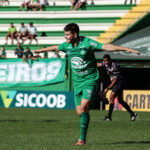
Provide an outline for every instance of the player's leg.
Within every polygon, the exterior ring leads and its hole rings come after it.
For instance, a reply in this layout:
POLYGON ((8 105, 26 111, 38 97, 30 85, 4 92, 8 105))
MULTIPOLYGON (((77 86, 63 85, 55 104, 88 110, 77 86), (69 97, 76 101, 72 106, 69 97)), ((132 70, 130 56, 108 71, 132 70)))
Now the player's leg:
POLYGON ((129 112, 131 116, 131 120, 134 121, 135 121, 137 117, 138 117, 136 113, 133 112, 129 106, 123 99, 123 92, 119 92, 121 93, 118 93, 117 98, 119 103, 129 112))
POLYGON ((14 38, 14 33, 11 33, 11 37, 10 35, 11 39, 11 44, 13 44, 14 38))
POLYGON ((33 38, 34 38, 37 44, 38 44, 37 35, 34 34, 33 38))
POLYGON ((78 142, 75 144, 79 145, 82 145, 86 143, 86 136, 89 123, 90 119, 89 112, 90 101, 87 99, 82 99, 81 104, 81 105, 76 107, 76 110, 78 110, 77 113, 81 118, 80 121, 80 136, 78 142))
POLYGON ((12 35, 8 32, 6 35, 6 43, 4 44, 8 44, 8 37, 10 37, 12 35))
POLYGON ((110 95, 109 101, 110 105, 109 103, 109 109, 108 114, 105 118, 104 120, 107 121, 111 121, 112 119, 112 115, 114 107, 114 100, 117 94, 117 93, 112 91, 110 95))
MULTIPOLYGON (((81 102, 82 96, 82 92, 79 93, 74 95, 75 104, 76 108, 76 112, 78 116, 82 118, 81 115, 81 102)), ((84 142, 83 140, 79 138, 78 143, 77 141, 76 145, 81 145, 85 144, 85 140, 84 142)))
MULTIPOLYGON (((86 143, 86 136, 89 123, 90 119, 89 113, 89 109, 91 102, 93 99, 96 89, 94 90, 95 87, 93 86, 87 86, 85 90, 84 88, 81 93, 82 95, 82 99, 80 99, 80 105, 76 106, 76 110, 78 115, 81 116, 80 125, 80 136, 78 142, 75 144, 79 145, 82 145, 86 143)), ((78 98, 80 98, 79 96, 78 98)), ((75 104, 77 104, 76 102, 75 104)))
POLYGON ((127 0, 125 0, 124 4, 127 4, 127 0))

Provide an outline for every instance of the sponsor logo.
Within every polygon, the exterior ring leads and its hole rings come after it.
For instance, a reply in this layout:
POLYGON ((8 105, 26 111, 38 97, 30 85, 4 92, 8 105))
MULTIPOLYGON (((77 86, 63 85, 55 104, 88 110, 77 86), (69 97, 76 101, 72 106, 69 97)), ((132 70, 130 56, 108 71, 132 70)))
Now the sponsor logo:
POLYGON ((81 69, 87 67, 87 63, 81 58, 77 57, 73 57, 71 60, 72 67, 75 69, 81 69))
POLYGON ((15 91, 0 91, 1 97, 4 104, 5 109, 6 108, 10 107, 11 104, 17 92, 15 91))
POLYGON ((46 64, 45 62, 38 62, 33 64, 31 68, 27 63, 4 63, 0 64, 0 83, 14 83, 12 84, 19 83, 43 83, 44 81, 48 81, 53 80, 57 77, 60 72, 60 70, 62 66, 62 62, 57 60, 58 61, 53 61, 49 63, 46 64))
POLYGON ((66 96, 63 94, 57 94, 59 95, 51 94, 47 95, 43 94, 38 94, 34 93, 30 94, 24 93, 18 93, 16 96, 16 100, 15 107, 29 107, 36 108, 36 107, 40 108, 44 107, 53 108, 64 108, 66 105, 66 96))
POLYGON ((90 45, 96 47, 97 47, 97 43, 93 42, 90 42, 90 45))
MULTIPOLYGON (((123 92, 125 102, 126 101, 133 111, 150 111, 150 92, 149 90, 145 91, 147 90, 143 91, 145 90, 124 90, 123 92)), ((116 104, 115 108, 116 110, 120 109, 118 110, 126 110, 121 106, 118 107, 118 100, 116 97, 115 102, 115 106, 116 104)), ((108 91, 107 97, 108 99, 111 93, 111 91, 108 91)), ((110 109, 108 108, 110 107, 106 105, 106 110, 110 109)))

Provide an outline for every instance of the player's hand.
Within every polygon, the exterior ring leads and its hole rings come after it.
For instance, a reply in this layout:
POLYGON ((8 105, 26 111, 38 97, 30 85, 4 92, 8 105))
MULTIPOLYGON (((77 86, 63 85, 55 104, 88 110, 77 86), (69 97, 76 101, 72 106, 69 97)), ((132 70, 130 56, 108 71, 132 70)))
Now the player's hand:
POLYGON ((33 50, 33 53, 41 53, 37 50, 33 50))
POLYGON ((104 93, 106 96, 106 92, 107 93, 109 89, 107 88, 104 89, 104 93))
POLYGON ((140 55, 140 52, 136 50, 131 49, 127 50, 128 53, 132 53, 130 52, 135 53, 139 55, 140 55))

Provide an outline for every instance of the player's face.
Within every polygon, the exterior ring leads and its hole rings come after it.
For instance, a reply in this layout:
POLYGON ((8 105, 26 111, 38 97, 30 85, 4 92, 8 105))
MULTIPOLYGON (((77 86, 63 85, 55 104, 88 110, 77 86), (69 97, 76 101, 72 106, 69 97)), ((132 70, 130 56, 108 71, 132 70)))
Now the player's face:
POLYGON ((104 58, 104 60, 103 60, 106 67, 110 65, 110 60, 108 58, 104 58))
POLYGON ((71 31, 65 31, 65 38, 67 43, 73 43, 73 41, 74 41, 76 37, 75 34, 72 34, 71 31))
POLYGON ((26 52, 29 52, 29 50, 30 49, 26 48, 26 52))

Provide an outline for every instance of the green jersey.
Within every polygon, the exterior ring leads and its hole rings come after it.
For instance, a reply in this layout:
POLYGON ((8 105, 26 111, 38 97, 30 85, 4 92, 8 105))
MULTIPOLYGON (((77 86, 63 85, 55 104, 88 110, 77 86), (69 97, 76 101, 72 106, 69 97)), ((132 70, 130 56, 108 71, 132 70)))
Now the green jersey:
POLYGON ((18 30, 15 29, 17 28, 15 27, 11 27, 13 28, 9 27, 9 32, 12 33, 18 30))
POLYGON ((59 46, 59 51, 63 51, 68 55, 68 59, 70 60, 73 73, 74 86, 79 86, 77 87, 82 88, 82 86, 89 85, 95 85, 99 77, 99 74, 97 68, 97 64, 96 59, 94 53, 97 50, 101 50, 103 44, 93 40, 86 37, 80 37, 80 39, 79 44, 75 47, 73 47, 71 43, 69 43, 65 42, 60 45, 59 46))

